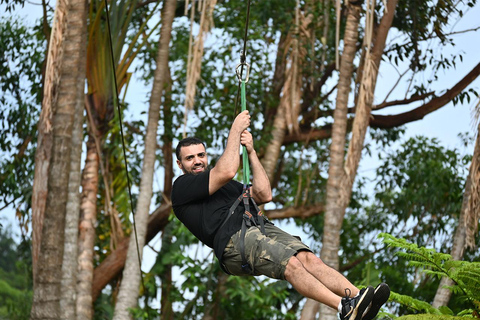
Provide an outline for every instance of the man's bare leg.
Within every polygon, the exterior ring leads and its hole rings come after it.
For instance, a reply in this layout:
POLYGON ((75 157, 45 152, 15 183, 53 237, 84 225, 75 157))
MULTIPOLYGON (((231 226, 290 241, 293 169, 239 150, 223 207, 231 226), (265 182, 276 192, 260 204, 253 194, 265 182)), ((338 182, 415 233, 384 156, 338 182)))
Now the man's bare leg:
POLYGON ((341 297, 335 294, 317 279, 305 268, 303 263, 296 257, 292 255, 286 267, 285 274, 284 274, 287 281, 302 295, 315 300, 331 307, 337 310, 341 300, 341 297))
POLYGON ((296 256, 298 260, 302 263, 304 267, 307 271, 327 288, 338 296, 343 297, 345 296, 345 290, 346 288, 350 289, 352 297, 359 293, 359 289, 355 287, 352 283, 336 270, 328 266, 319 258, 311 252, 307 251, 300 251, 296 256))

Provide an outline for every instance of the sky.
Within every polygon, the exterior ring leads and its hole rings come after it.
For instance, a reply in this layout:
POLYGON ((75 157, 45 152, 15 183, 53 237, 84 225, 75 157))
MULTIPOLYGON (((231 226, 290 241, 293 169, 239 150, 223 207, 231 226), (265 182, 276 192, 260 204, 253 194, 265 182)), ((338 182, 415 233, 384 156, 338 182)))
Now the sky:
MULTIPOLYGON (((468 132, 473 136, 476 132, 476 121, 472 111, 479 100, 475 100, 470 103, 455 106, 451 103, 437 111, 427 116, 422 120, 411 123, 406 126, 406 138, 418 135, 439 139, 442 145, 448 148, 459 148, 462 153, 473 153, 473 145, 464 148, 457 134, 468 132)), ((455 35, 457 46, 446 50, 450 53, 455 54, 464 52, 463 62, 457 65, 456 71, 438 72, 439 81, 435 84, 435 88, 448 89, 466 75, 480 60, 480 31, 455 35)), ((382 102, 386 94, 390 91, 398 76, 398 71, 386 63, 382 63, 375 93, 375 103, 382 102)), ((130 92, 127 96, 127 101, 132 105, 137 105, 141 109, 148 110, 148 101, 146 97, 151 89, 145 86, 135 78, 130 86, 130 92)), ((452 32, 476 28, 480 26, 480 4, 466 13, 463 19, 457 23, 452 22, 452 32)), ((41 16, 40 6, 34 5, 32 0, 25 8, 16 10, 16 14, 27 17, 28 21, 33 21, 41 16)), ((359 173, 369 175, 373 174, 375 169, 379 162, 374 157, 364 158, 360 164, 359 173)), ((148 271, 153 263, 156 255, 151 249, 147 248, 144 254, 146 264, 141 268, 148 271)), ((292 223, 284 222, 278 222, 280 226, 290 232, 297 234, 302 233, 292 223)), ((157 172, 155 176, 154 189, 161 189, 163 180, 161 172, 157 172)), ((395 89, 390 99, 399 99, 404 96, 405 87, 395 89)), ((0 214, 0 218, 7 218, 9 222, 13 220, 14 211, 10 210, 3 210, 0 214)), ((404 109, 400 106, 395 110, 385 110, 382 114, 396 113, 400 110, 405 111, 412 109, 412 105, 404 109)), ((480 79, 476 79, 470 87, 480 91, 480 79)), ((154 248, 159 249, 158 235, 151 243, 154 248)), ((3 3, 0 7, 0 12, 5 12, 3 3)), ((399 71, 403 72, 405 68, 400 66, 399 71)), ((203 254, 209 254, 207 249, 203 254)), ((392 34, 390 38, 396 36, 392 34)), ((251 73, 251 77, 256 76, 251 73)))

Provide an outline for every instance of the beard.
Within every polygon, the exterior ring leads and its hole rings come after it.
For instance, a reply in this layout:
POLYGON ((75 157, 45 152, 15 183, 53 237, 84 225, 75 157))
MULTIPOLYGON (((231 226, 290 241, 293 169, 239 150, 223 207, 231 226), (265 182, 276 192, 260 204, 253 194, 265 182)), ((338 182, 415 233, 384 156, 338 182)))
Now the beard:
POLYGON ((188 174, 187 173, 195 175, 205 172, 206 168, 207 167, 203 164, 199 164, 192 167, 191 170, 188 171, 184 169, 184 171, 183 169, 184 174, 188 174))

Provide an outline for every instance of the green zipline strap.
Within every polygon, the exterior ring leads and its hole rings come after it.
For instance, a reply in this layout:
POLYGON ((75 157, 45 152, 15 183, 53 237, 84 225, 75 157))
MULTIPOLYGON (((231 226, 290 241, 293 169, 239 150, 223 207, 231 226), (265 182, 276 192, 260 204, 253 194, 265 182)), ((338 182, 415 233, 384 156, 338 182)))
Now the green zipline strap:
MULTIPOLYGON (((243 146, 243 150, 242 154, 243 158, 243 182, 245 186, 251 185, 250 184, 250 172, 248 156, 247 150, 245 146, 243 146)), ((246 110, 246 104, 245 81, 241 80, 241 110, 242 112, 246 110)))

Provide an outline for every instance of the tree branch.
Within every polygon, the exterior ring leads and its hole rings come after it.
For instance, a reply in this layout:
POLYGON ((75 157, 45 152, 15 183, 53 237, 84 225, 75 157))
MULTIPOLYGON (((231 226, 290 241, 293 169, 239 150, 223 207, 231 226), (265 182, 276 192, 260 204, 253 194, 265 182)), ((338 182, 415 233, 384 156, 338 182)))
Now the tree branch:
MULTIPOLYGON (((392 106, 406 105, 417 101, 423 100, 435 94, 434 92, 430 92, 421 95, 413 96, 407 99, 401 100, 395 100, 387 102, 384 102, 378 105, 376 105, 371 109, 374 110, 379 110, 392 106)), ((351 108, 352 110, 353 112, 353 108, 351 108)))
POLYGON ((460 93, 480 75, 480 62, 461 80, 444 94, 431 100, 427 103, 408 112, 396 115, 372 115, 372 119, 370 121, 370 126, 380 128, 390 128, 397 127, 404 124, 422 119, 426 115, 435 111, 444 106, 448 103, 460 93))
MULTIPOLYGON (((395 115, 372 115, 370 122, 370 127, 387 129, 401 126, 407 123, 423 119, 424 116, 437 110, 444 106, 448 103, 460 93, 480 75, 480 62, 461 80, 444 94, 434 98, 428 102, 408 112, 395 115)), ((283 144, 286 145, 297 142, 302 142, 310 138, 310 141, 317 140, 327 139, 331 137, 331 123, 312 131, 308 128, 304 128, 298 133, 285 135, 283 144)), ((386 102, 379 105, 376 110, 397 105, 402 105, 421 100, 435 94, 431 92, 423 95, 412 97, 408 99, 386 102)), ((348 127, 351 128, 352 119, 348 119, 348 127)), ((353 108, 349 108, 349 113, 353 112, 353 108)))
POLYGON ((295 217, 296 218, 301 218, 303 219, 323 213, 324 209, 324 204, 318 204, 310 206, 292 207, 288 207, 283 209, 271 210, 266 210, 265 215, 270 219, 282 219, 295 217))

